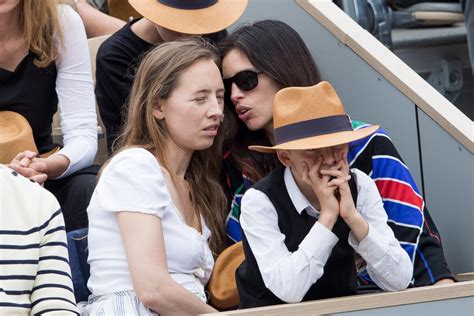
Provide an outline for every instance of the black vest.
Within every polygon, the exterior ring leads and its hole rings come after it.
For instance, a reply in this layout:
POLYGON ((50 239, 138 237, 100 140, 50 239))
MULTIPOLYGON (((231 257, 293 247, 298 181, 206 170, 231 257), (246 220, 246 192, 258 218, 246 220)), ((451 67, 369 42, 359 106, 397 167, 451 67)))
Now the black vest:
MULTIPOLYGON (((353 249, 348 243, 349 228, 340 217, 331 231, 340 239, 333 249, 324 268, 324 273, 316 283, 312 285, 304 297, 303 301, 350 295, 355 294, 357 289, 357 283, 353 249)), ((308 233, 314 224, 316 219, 305 212, 299 214, 295 208, 290 198, 284 182, 284 167, 278 167, 266 177, 255 184, 253 188, 265 193, 275 207, 278 217, 278 224, 281 232, 286 236, 285 243, 290 252, 298 251, 298 246, 308 233)), ((279 304, 285 303, 266 288, 254 256, 243 233, 243 247, 245 255, 245 259, 236 272, 236 278, 240 299, 239 308, 247 308, 279 304)), ((355 204, 357 199, 357 190, 353 175, 349 183, 355 204)))

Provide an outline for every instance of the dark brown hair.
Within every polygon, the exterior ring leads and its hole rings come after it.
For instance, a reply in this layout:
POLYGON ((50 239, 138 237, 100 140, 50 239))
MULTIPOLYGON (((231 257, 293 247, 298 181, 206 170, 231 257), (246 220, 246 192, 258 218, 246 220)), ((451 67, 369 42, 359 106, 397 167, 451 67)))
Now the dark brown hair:
MULTIPOLYGON (((237 49, 244 53, 252 64, 258 69, 273 79, 282 88, 293 86, 311 86, 320 82, 321 78, 317 67, 309 50, 302 39, 296 31, 288 25, 280 21, 270 20, 263 20, 250 25, 242 26, 221 42, 219 46, 222 58, 233 49, 237 49)), ((248 150, 248 145, 271 145, 270 141, 263 130, 255 131, 250 131, 237 116, 230 99, 227 99, 225 113, 227 130, 226 145, 230 152, 232 158, 240 170, 245 172, 248 177, 254 182, 263 177, 278 164, 276 156, 272 154, 264 154, 248 150)))

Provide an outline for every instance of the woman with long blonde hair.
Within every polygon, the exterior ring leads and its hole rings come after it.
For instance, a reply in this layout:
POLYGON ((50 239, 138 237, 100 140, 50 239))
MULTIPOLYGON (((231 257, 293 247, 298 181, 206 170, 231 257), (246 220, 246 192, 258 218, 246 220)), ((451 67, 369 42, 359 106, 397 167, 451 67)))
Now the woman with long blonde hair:
POLYGON ((166 314, 196 314, 216 311, 207 304, 204 288, 211 274, 214 262, 213 255, 218 253, 225 244, 223 211, 227 204, 219 179, 219 170, 221 155, 221 144, 219 128, 223 118, 224 89, 219 68, 219 61, 215 49, 204 40, 196 38, 165 43, 149 52, 140 64, 132 89, 127 120, 118 150, 106 164, 102 171, 88 209, 89 223, 89 259, 91 274, 88 284, 92 294, 85 308, 85 315, 111 314, 143 315, 166 314))
POLYGON ((81 19, 73 9, 59 0, 8 0, 0 2, 0 81, 0 111, 13 111, 25 117, 31 127, 36 148, 25 148, 12 154, 8 161, 1 161, 22 175, 42 184, 58 198, 64 213, 67 230, 87 226, 86 208, 94 187, 94 169, 90 168, 97 150, 97 123, 93 86, 87 41, 81 19), (52 117, 59 108, 64 146, 54 144, 52 134, 52 117))

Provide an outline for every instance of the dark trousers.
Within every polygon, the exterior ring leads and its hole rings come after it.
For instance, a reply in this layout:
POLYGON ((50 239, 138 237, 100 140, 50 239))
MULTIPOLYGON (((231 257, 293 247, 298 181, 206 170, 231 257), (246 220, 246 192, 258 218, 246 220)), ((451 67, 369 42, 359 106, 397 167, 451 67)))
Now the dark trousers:
POLYGON ((97 178, 97 174, 100 168, 98 165, 94 165, 80 170, 64 178, 46 181, 44 187, 55 195, 58 200, 62 210, 65 221, 66 231, 70 231, 86 227, 88 226, 87 209, 91 197, 96 185, 97 178))

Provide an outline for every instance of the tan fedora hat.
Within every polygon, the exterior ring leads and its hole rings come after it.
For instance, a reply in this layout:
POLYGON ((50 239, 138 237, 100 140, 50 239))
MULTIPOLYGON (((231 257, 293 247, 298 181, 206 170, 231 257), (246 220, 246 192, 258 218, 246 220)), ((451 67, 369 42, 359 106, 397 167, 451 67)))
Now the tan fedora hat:
POLYGON ((236 271, 245 259, 242 242, 238 242, 225 249, 216 259, 212 274, 208 284, 208 288, 210 296, 210 303, 212 305, 220 310, 227 310, 239 305, 239 296, 236 281, 236 271))
POLYGON ((379 128, 378 124, 353 131, 349 117, 345 111, 342 103, 331 84, 324 81, 316 85, 309 87, 289 87, 278 91, 274 98, 273 107, 273 117, 275 146, 271 147, 263 146, 249 146, 249 149, 265 153, 269 153, 279 149, 288 150, 296 150, 315 149, 345 144, 365 137, 375 132, 379 128))
POLYGON ((37 148, 33 136, 32 130, 27 120, 21 115, 15 112, 9 111, 0 111, 0 163, 6 164, 11 162, 12 159, 19 153, 25 150, 29 150, 37 152, 37 148))
POLYGON ((243 13, 248 3, 248 0, 129 0, 130 5, 139 13, 152 22, 167 29, 186 34, 195 34, 199 35, 212 33, 220 31, 232 25, 243 13))

